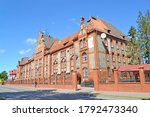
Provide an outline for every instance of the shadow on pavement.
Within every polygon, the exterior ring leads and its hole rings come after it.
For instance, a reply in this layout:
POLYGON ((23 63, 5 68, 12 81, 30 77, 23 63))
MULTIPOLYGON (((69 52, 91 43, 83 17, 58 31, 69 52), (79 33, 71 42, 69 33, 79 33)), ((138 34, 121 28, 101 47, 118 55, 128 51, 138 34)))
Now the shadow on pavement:
POLYGON ((94 95, 84 92, 67 93, 59 93, 55 91, 57 90, 53 89, 51 90, 42 90, 32 91, 28 91, 12 92, 4 92, 0 93, 0 97, 3 97, 3 99, 10 100, 99 100, 97 99, 96 99, 94 95))

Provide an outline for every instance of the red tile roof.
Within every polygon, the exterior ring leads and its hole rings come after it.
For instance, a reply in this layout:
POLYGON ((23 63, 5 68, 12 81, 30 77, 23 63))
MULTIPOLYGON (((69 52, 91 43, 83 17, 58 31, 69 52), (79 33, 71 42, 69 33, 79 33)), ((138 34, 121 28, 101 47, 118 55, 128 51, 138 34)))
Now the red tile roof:
POLYGON ((118 71, 138 71, 140 67, 143 67, 145 71, 146 70, 150 70, 150 64, 143 64, 139 65, 134 65, 120 66, 118 69, 118 71))
POLYGON ((9 73, 9 75, 13 75, 17 73, 17 71, 15 70, 10 70, 9 73))
POLYGON ((123 36, 126 36, 114 26, 112 24, 105 21, 99 18, 89 17, 91 18, 87 21, 89 24, 87 27, 87 28, 89 31, 93 29, 95 29, 99 31, 103 32, 116 37, 120 39, 124 40, 128 39, 125 37, 124 39, 123 36), (112 33, 108 33, 108 30, 112 31, 110 32, 112 33))
POLYGON ((105 24, 99 19, 92 17, 87 21, 92 23, 88 26, 87 25, 88 30, 94 29, 93 28, 101 31, 106 33, 108 29, 106 26, 107 25, 103 25, 105 24))
POLYGON ((77 32, 75 33, 74 33, 71 35, 65 38, 60 41, 55 41, 50 50, 51 53, 63 48, 74 43, 73 42, 72 40, 76 37, 78 36, 78 32, 77 32))

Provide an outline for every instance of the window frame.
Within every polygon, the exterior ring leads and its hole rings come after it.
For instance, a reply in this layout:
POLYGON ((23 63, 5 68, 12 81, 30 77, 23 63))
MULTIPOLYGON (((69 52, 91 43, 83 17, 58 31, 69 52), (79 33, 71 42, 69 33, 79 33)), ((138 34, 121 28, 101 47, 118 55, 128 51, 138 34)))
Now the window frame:
POLYGON ((86 67, 82 68, 82 72, 83 78, 87 78, 88 76, 88 69, 89 68, 86 67))
POLYGON ((84 38, 83 41, 83 47, 86 47, 87 43, 86 42, 86 38, 84 38))
POLYGON ((88 58, 86 52, 83 52, 82 55, 82 62, 87 62, 88 58))

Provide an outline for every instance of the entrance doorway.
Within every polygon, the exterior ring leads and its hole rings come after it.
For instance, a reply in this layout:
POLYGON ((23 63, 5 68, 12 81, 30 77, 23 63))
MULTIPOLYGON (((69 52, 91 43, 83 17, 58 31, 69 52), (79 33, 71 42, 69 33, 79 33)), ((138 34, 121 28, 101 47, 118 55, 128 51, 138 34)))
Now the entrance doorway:
POLYGON ((81 81, 81 76, 78 72, 77 77, 77 81, 78 85, 80 85, 82 80, 81 81))

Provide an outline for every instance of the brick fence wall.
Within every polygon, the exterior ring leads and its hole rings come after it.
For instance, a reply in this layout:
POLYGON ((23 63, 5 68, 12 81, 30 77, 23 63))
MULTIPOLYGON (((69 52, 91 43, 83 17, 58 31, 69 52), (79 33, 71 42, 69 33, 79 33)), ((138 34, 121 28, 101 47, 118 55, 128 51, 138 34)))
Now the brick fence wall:
MULTIPOLYGON (((70 80, 66 81, 68 80, 65 81, 65 79, 61 80, 59 79, 55 80, 55 83, 50 83, 46 84, 40 83, 39 79, 37 82, 36 88, 49 88, 64 89, 77 90, 77 73, 75 72, 73 72, 70 77, 70 80)), ((24 81, 21 83, 20 82, 16 80, 17 81, 12 81, 11 83, 7 83, 7 85, 21 86, 30 87, 35 87, 35 84, 30 82, 30 84, 28 80, 28 82, 24 81)), ((34 78, 33 80, 32 78, 32 82, 35 82, 34 78)))
POLYGON ((95 75, 94 82, 94 87, 95 91, 118 91, 133 92, 150 92, 150 82, 145 82, 145 76, 143 67, 139 68, 139 70, 140 82, 119 82, 119 77, 118 73, 119 74, 118 70, 114 70, 114 78, 115 82, 110 84, 108 83, 101 83, 99 82, 98 73, 98 69, 94 69, 93 71, 94 77, 95 75))

